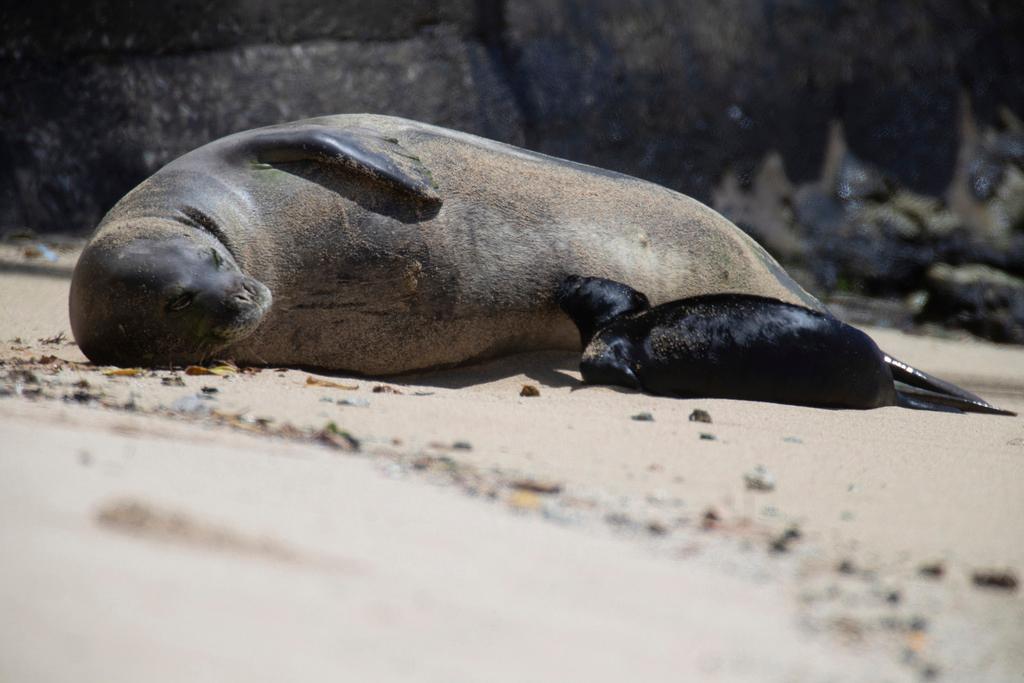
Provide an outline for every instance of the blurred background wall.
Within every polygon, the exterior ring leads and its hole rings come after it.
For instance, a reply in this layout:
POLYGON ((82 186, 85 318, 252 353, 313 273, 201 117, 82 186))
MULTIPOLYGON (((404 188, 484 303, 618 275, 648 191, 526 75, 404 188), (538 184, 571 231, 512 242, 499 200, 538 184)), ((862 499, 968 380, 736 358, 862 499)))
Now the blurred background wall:
MULTIPOLYGON (((420 119, 650 179, 709 202, 762 241, 815 292, 853 291, 902 297, 923 289, 938 297, 941 277, 996 278, 1011 290, 1024 270, 1024 3, 1016 0, 244 0, 220 3, 208 0, 55 0, 3 5, 0 15, 0 229, 87 233, 120 196, 163 164, 191 148, 236 130, 328 113, 372 111, 420 119), (941 260, 960 273, 932 272, 941 260)), ((1014 302, 1000 303, 1012 323, 1014 302)), ((1012 329, 985 333, 995 337, 1015 334, 1012 329)))

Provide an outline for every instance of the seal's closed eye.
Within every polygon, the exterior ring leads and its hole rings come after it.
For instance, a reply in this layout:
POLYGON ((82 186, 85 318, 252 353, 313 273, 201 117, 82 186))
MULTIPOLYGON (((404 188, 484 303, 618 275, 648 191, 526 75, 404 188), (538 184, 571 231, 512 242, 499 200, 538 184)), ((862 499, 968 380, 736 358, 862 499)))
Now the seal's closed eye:
POLYGON ((183 310, 192 304, 195 296, 194 292, 184 292, 169 301, 166 306, 167 310, 171 312, 175 312, 183 310))

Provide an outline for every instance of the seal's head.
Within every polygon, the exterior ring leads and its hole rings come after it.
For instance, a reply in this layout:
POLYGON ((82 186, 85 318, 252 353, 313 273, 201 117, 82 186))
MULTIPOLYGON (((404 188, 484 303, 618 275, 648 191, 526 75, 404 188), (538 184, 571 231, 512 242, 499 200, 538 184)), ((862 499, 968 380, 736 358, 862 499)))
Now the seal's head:
POLYGON ((624 284, 603 278, 570 275, 562 281, 555 295, 555 299, 563 311, 567 313, 579 330, 583 346, 587 345, 593 337, 595 333, 615 318, 625 314, 647 310, 650 306, 646 296, 624 284))
POLYGON ((258 326, 272 303, 269 288, 240 271, 230 254, 217 240, 180 235, 152 238, 142 236, 125 239, 94 239, 79 259, 71 282, 70 315, 73 334, 82 351, 95 363, 122 365, 178 365, 205 361, 218 350, 251 334, 258 326))

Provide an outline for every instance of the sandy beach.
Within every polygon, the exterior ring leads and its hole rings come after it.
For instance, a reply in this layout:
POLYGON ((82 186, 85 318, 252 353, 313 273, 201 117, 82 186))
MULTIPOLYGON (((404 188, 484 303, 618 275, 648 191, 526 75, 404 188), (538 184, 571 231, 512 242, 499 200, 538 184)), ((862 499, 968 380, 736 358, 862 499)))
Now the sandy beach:
MULTIPOLYGON (((868 411, 826 410, 727 400, 674 400, 580 383, 574 354, 551 352, 507 357, 481 366, 380 380, 284 369, 114 372, 89 364, 70 338, 66 293, 76 251, 71 244, 53 261, 27 257, 21 244, 0 246, 0 591, 0 681, 349 680, 374 681, 1024 681, 1024 534, 1024 418, 950 414, 887 408, 868 411), (705 411, 711 422, 691 420, 695 410, 705 411)), ((1011 410, 1024 411, 1024 349, 968 339, 941 339, 868 328, 884 350, 1011 410)))

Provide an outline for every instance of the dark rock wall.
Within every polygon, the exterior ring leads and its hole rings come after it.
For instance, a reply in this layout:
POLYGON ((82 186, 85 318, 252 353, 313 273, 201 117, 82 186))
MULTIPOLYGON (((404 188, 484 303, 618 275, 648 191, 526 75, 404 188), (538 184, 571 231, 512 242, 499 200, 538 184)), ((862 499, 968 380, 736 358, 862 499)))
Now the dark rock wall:
POLYGON ((202 0, 163 2, 73 2, 28 4, 0 11, 0 78, 4 92, 0 110, 0 226, 21 226, 43 231, 88 231, 119 197, 166 162, 188 150, 233 131, 317 115, 349 111, 378 111, 440 123, 522 144, 522 119, 504 75, 497 72, 488 49, 476 38, 478 14, 472 2, 273 2, 257 0, 217 4, 202 0))
POLYGON ((819 177, 830 120, 842 121, 850 151, 914 191, 940 196, 954 178, 963 93, 983 127, 997 123, 1001 107, 1024 114, 1024 4, 1016 0, 436 0, 246 0, 224 4, 205 0, 60 0, 2 5, 0 12, 0 228, 25 227, 42 231, 88 231, 119 196, 175 155, 234 130, 326 113, 374 110, 431 121, 647 178, 707 200, 727 169, 746 187, 767 152, 779 150, 789 178, 799 183, 819 177))

